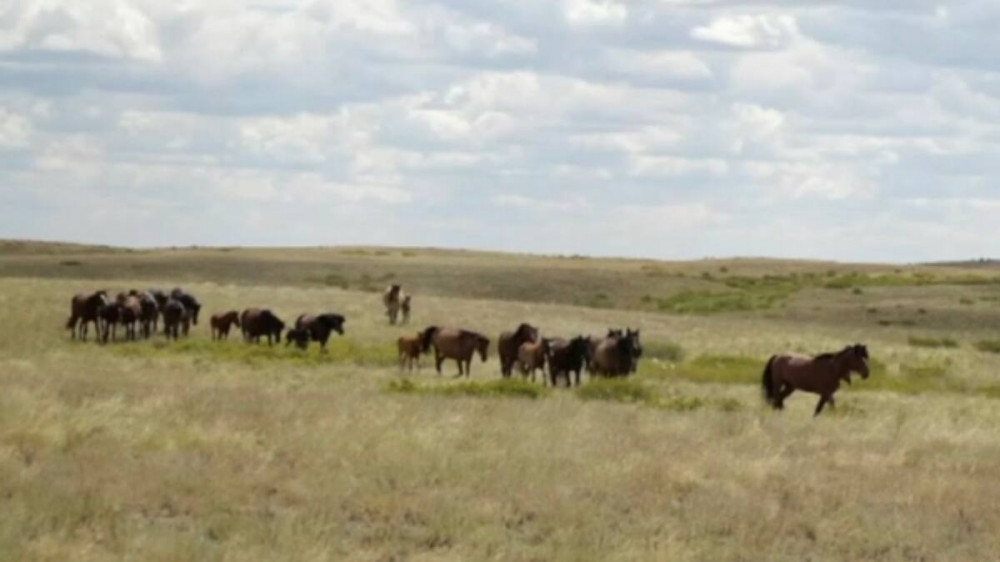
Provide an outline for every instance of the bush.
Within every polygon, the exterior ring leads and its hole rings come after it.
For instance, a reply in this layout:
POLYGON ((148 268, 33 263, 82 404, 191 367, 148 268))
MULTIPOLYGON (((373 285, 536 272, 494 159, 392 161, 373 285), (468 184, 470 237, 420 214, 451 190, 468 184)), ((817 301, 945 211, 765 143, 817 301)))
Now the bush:
POLYGON ((544 397, 548 392, 546 388, 526 381, 514 379, 503 379, 484 382, 466 382, 454 384, 422 385, 415 383, 408 379, 392 380, 386 387, 386 391, 394 393, 432 395, 459 397, 507 397, 536 399, 544 397))
POLYGON ((929 338, 912 336, 908 338, 908 344, 913 347, 932 348, 955 348, 959 347, 958 342, 950 338, 929 338))

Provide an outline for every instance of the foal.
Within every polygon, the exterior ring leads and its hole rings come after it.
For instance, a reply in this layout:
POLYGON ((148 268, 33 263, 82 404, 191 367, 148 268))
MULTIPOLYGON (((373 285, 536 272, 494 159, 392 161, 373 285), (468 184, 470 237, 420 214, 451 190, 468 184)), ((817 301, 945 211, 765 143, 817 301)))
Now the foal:
POLYGON ((233 310, 228 312, 213 315, 210 319, 210 327, 213 340, 227 340, 232 326, 240 327, 239 312, 233 310))
POLYGON ((415 362, 419 370, 420 366, 420 358, 422 351, 422 334, 418 332, 415 336, 402 336, 397 339, 398 356, 400 364, 400 369, 407 368, 407 370, 412 371, 415 362))

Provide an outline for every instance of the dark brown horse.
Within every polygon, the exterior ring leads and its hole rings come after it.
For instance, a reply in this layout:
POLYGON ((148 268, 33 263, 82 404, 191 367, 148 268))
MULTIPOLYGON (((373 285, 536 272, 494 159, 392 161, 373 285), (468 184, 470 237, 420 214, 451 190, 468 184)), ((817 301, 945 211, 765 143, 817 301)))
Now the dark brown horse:
POLYGON ((192 295, 180 288, 175 288, 172 291, 170 296, 183 304, 188 313, 190 320, 193 325, 197 325, 201 306, 200 302, 192 295))
POLYGON ((556 386, 558 377, 565 376, 568 387, 573 385, 569 373, 575 373, 576 385, 580 385, 581 372, 588 358, 590 346, 590 337, 578 336, 568 342, 562 338, 550 339, 548 361, 550 378, 552 386, 556 386))
POLYGON ((241 326, 244 338, 249 343, 259 343, 262 336, 266 336, 270 346, 276 341, 281 342, 281 335, 285 328, 285 323, 272 312, 268 309, 249 308, 243 311, 240 318, 241 326))
POLYGON ((390 325, 391 324, 396 324, 400 306, 400 302, 401 286, 398 284, 392 284, 384 290, 382 299, 390 325))
POLYGON ((497 350, 501 367, 501 372, 504 377, 508 377, 512 374, 514 365, 517 360, 520 347, 525 343, 530 342, 536 342, 538 339, 538 328, 526 323, 521 323, 514 332, 504 332, 498 337, 497 350))
POLYGON ((420 369, 420 357, 422 353, 422 347, 421 343, 422 335, 419 331, 416 335, 410 336, 402 336, 398 338, 397 343, 398 356, 400 365, 400 369, 406 368, 412 372, 414 364, 420 369))
POLYGON ((79 338, 86 341, 90 323, 94 324, 95 330, 100 340, 100 333, 99 314, 102 307, 108 304, 107 292, 102 290, 91 294, 79 294, 74 296, 71 301, 71 314, 66 324, 66 329, 72 330, 72 339, 79 338))
POLYGON ((169 298, 161 309, 164 327, 164 333, 167 339, 172 339, 177 340, 182 333, 186 335, 188 332, 190 324, 190 315, 182 302, 176 299, 169 298))
POLYGON ((529 372, 533 383, 536 379, 536 371, 540 368, 543 372, 543 382, 546 359, 549 349, 549 341, 543 337, 539 342, 526 342, 519 348, 517 361, 517 365, 523 377, 527 377, 529 372))
POLYGON ((121 322, 122 314, 122 305, 117 300, 111 301, 101 307, 99 312, 101 341, 104 343, 117 340, 117 325, 121 322))
POLYGON ((210 319, 210 327, 213 340, 227 340, 232 326, 240 327, 239 311, 233 310, 225 313, 214 314, 210 319))
POLYGON ((615 377, 620 376, 626 376, 632 372, 635 364, 636 346, 637 341, 635 337, 623 335, 612 335, 598 342, 593 352, 592 362, 593 368, 590 374, 615 377))
POLYGON ((288 330, 285 334, 286 347, 293 343, 297 346, 296 347, 302 350, 307 350, 310 339, 310 333, 306 330, 293 328, 288 330))
POLYGON ((454 359, 458 365, 459 371, 458 377, 464 374, 469 378, 471 371, 471 363, 473 355, 478 351, 483 362, 487 361, 490 340, 484 336, 475 332, 459 329, 449 329, 432 326, 427 328, 422 334, 421 348, 425 352, 429 351, 432 345, 434 349, 436 369, 440 375, 442 363, 447 359, 454 359))
POLYGON ((140 320, 140 324, 143 337, 147 339, 156 331, 159 314, 159 306, 155 298, 150 293, 146 292, 137 294, 139 299, 141 309, 140 320))
POLYGON ((767 363, 763 373, 762 384, 765 400, 775 409, 783 409, 784 400, 796 390, 800 390, 821 395, 813 416, 818 416, 827 403, 835 408, 834 393, 839 389, 841 381, 851 384, 851 372, 858 372, 864 380, 869 377, 868 354, 867 347, 858 343, 835 353, 827 353, 811 358, 786 354, 772 356, 767 363))
POLYGON ((304 330, 308 332, 312 340, 319 342, 321 346, 321 350, 325 351, 331 332, 336 332, 343 336, 344 330, 345 317, 339 314, 329 313, 317 315, 308 315, 304 314, 298 317, 295 323, 295 329, 304 330))

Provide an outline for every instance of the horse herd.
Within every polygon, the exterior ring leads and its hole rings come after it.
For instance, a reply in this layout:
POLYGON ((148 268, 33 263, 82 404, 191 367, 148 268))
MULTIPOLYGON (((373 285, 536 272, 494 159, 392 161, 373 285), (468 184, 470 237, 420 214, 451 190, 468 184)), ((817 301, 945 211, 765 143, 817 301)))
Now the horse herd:
MULTIPOLYGON (((514 330, 500 334, 496 344, 502 378, 511 378, 515 371, 535 382, 537 372, 542 371, 543 384, 557 385, 561 377, 567 386, 580 385, 582 372, 586 370, 591 377, 626 377, 636 372, 643 352, 638 329, 609 329, 605 336, 541 337, 537 327, 523 322, 514 330)), ((118 327, 123 328, 125 341, 153 337, 162 321, 164 336, 174 340, 189 334, 191 325, 197 325, 202 305, 193 295, 179 287, 169 293, 156 289, 118 293, 113 300, 105 290, 73 296, 67 328, 72 330, 73 339, 87 340, 90 324, 94 325, 97 340, 104 343, 118 339, 118 327)), ((843 382, 851 384, 851 373, 859 373, 863 379, 869 376, 867 346, 855 343, 836 353, 826 353, 812 357, 785 354, 772 356, 765 365, 761 384, 765 399, 774 409, 782 409, 785 401, 796 389, 821 395, 814 414, 819 415, 827 404, 835 406, 833 395, 843 382)), ((269 309, 248 308, 240 312, 235 310, 213 315, 210 320, 212 340, 227 340, 233 326, 240 328, 244 341, 258 344, 265 337, 270 345, 281 342, 283 331, 285 343, 305 350, 311 342, 318 342, 324 352, 331 334, 344 334, 345 316, 335 313, 301 314, 290 328, 269 309)), ((456 361, 460 375, 470 376, 472 360, 477 353, 486 363, 491 340, 472 330, 431 326, 415 334, 399 337, 397 343, 400 369, 419 368, 421 355, 433 353, 436 370, 440 375, 443 362, 450 359, 456 361)), ((396 324, 401 313, 403 323, 409 323, 412 301, 399 285, 392 285, 384 291, 382 300, 390 324, 396 324)))
MULTIPOLYGON (((581 372, 585 369, 592 376, 623 377, 636 372, 642 353, 639 329, 610 329, 604 337, 577 336, 572 338, 541 338, 537 327, 522 322, 515 330, 501 333, 497 341, 497 347, 502 378, 510 378, 516 369, 524 379, 530 376, 532 381, 536 381, 537 372, 541 370, 543 383, 550 381, 554 387, 560 378, 565 379, 567 386, 580 385, 581 372)), ((412 370, 415 363, 419 367, 420 355, 433 352, 436 371, 440 373, 443 362, 449 359, 456 360, 460 375, 469 376, 474 355, 478 353, 484 363, 487 359, 490 339, 479 333, 467 330, 432 326, 413 335, 400 337, 397 341, 400 367, 412 370)))
MULTIPOLYGON (((118 339, 118 327, 124 329, 124 341, 148 339, 158 332, 161 320, 166 338, 177 340, 181 335, 188 336, 192 325, 197 325, 202 305, 194 296, 180 288, 175 288, 169 294, 156 288, 145 291, 132 290, 118 293, 113 300, 105 290, 74 296, 71 302, 71 313, 65 328, 72 330, 72 338, 86 340, 93 323, 97 341, 107 343, 118 339)), ((344 334, 345 317, 336 313, 303 314, 298 317, 293 326, 286 331, 286 324, 269 309, 247 308, 241 312, 233 310, 213 315, 209 320, 212 340, 227 340, 233 326, 240 328, 244 340, 249 343, 259 343, 265 337, 269 344, 280 342, 284 331, 286 345, 294 344, 304 350, 311 341, 318 342, 324 350, 332 333, 344 334)))

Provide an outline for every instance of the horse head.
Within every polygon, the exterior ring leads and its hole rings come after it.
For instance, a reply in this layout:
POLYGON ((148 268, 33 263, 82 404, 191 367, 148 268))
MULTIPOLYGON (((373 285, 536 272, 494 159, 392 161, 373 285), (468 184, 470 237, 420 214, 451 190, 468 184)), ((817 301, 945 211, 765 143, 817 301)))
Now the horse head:
POLYGON ((515 340, 522 342, 535 342, 538 338, 538 329, 530 324, 526 323, 521 323, 515 332, 515 340))
POLYGON ((866 346, 861 344, 856 344, 849 348, 850 352, 850 361, 849 365, 851 370, 859 373, 863 379, 867 379, 870 374, 869 365, 868 361, 869 357, 868 351, 866 346))
POLYGON ((346 321, 343 315, 336 314, 324 314, 319 317, 319 320, 330 329, 341 335, 344 335, 344 329, 343 325, 346 321))
POLYGON ((428 352, 430 348, 434 335, 438 332, 439 328, 435 326, 428 326, 424 331, 420 333, 421 350, 424 352, 428 352))
POLYGON ((476 348, 480 355, 483 363, 487 362, 488 357, 488 351, 490 340, 483 336, 477 336, 476 348))

